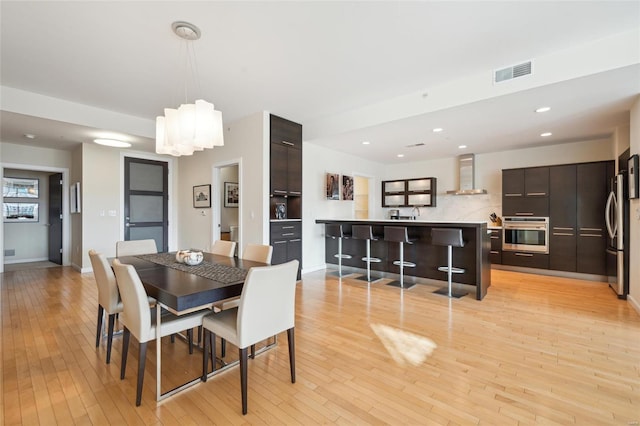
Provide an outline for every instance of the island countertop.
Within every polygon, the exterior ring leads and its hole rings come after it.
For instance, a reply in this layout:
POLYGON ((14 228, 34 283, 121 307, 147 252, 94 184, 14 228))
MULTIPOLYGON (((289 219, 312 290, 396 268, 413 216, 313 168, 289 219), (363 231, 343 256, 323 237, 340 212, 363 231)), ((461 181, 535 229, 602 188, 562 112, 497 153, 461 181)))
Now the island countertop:
MULTIPOLYGON (((405 260, 416 264, 416 268, 405 268, 404 273, 408 276, 446 281, 447 277, 446 273, 439 271, 437 267, 447 265, 447 248, 431 244, 431 228, 461 228, 465 247, 453 248, 453 266, 465 269, 465 273, 455 275, 455 282, 476 287, 476 299, 480 300, 484 297, 491 282, 491 276, 489 255, 490 249, 490 241, 487 221, 410 220, 379 219, 316 219, 316 224, 342 224, 345 233, 350 234, 352 225, 361 224, 372 225, 374 234, 379 236, 378 240, 371 243, 371 255, 383 260, 370 266, 374 270, 398 274, 400 269, 392 263, 399 258, 399 243, 385 242, 383 238, 385 226, 405 226, 411 238, 415 240, 413 244, 405 244, 404 251, 405 260)), ((344 238, 342 252, 351 255, 351 259, 343 259, 342 265, 361 269, 365 267, 361 259, 366 254, 365 241, 349 238, 344 238)), ((334 256, 338 251, 337 240, 327 237, 325 241, 325 263, 336 264, 337 260, 334 256)))

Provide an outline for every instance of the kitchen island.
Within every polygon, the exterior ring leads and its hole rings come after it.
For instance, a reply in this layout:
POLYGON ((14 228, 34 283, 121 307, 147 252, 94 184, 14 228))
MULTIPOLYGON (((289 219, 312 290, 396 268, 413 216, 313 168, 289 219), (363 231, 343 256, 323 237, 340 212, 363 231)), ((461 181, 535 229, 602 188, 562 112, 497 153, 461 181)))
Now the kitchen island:
MULTIPOLYGON (((379 272, 394 274, 399 274, 399 267, 392 264, 399 259, 399 244, 384 241, 384 226, 406 226, 410 238, 415 240, 413 244, 404 244, 404 261, 416 263, 416 268, 404 268, 405 279, 409 282, 422 278, 442 281, 446 287, 447 273, 438 271, 438 267, 447 265, 447 247, 431 245, 431 228, 461 228, 465 246, 461 248, 453 247, 453 266, 465 269, 464 273, 454 275, 454 282, 475 287, 475 298, 481 301, 491 283, 491 275, 489 255, 490 251, 490 238, 486 222, 474 221, 452 221, 388 220, 328 219, 316 219, 317 224, 342 224, 345 234, 351 234, 351 226, 355 224, 372 225, 374 234, 379 236, 379 240, 371 242, 371 256, 382 259, 381 263, 371 263, 372 273, 379 272)), ((348 238, 344 238, 342 245, 342 253, 351 255, 352 259, 343 259, 342 266, 351 267, 366 271, 366 264, 361 259, 366 254, 366 241, 348 238)), ((325 263, 337 265, 338 261, 334 256, 338 251, 338 241, 329 237, 325 237, 325 263)))

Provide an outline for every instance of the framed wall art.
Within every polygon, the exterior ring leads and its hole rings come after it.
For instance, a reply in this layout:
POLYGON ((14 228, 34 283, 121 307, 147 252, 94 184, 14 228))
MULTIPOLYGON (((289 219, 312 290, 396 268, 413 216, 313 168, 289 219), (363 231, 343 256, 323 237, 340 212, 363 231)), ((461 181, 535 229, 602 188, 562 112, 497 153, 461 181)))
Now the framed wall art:
POLYGON ((25 178, 3 177, 3 198, 39 198, 39 180, 36 178, 25 178))
POLYGON ((339 174, 326 173, 326 200, 340 200, 339 186, 340 188, 339 174))
POLYGON ((193 187, 193 208, 211 208, 211 187, 210 183, 205 185, 199 185, 193 187))
POLYGON ((635 199, 640 197, 639 190, 639 173, 638 169, 639 163, 639 157, 637 153, 629 158, 628 163, 628 189, 629 199, 635 199))
POLYGON ((353 200, 354 198, 354 178, 351 176, 342 175, 342 200, 353 200))
POLYGON ((238 183, 234 182, 224 182, 224 207, 228 207, 237 208, 239 201, 239 192, 238 183))
POLYGON ((39 220, 38 203, 9 203, 5 202, 3 205, 3 218, 4 222, 38 222, 39 220))

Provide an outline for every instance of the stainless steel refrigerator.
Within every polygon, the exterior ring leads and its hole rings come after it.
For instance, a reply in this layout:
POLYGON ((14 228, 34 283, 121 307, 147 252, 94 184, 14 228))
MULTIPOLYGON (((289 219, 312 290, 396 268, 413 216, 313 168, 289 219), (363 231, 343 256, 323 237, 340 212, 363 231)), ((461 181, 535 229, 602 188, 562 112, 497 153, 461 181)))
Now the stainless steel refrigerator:
POLYGON ((628 253, 629 243, 629 203, 626 186, 627 182, 626 175, 624 171, 613 178, 605 209, 605 217, 608 234, 608 244, 607 253, 614 258, 614 266, 609 269, 609 285, 615 292, 619 298, 625 299, 628 293, 629 271, 628 265, 629 259, 628 253))

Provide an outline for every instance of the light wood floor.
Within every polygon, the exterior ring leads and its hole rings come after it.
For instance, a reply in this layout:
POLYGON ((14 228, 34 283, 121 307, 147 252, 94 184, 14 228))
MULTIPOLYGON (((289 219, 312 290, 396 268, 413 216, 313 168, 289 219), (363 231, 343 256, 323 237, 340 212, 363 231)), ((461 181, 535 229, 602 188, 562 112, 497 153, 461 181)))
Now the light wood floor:
MULTIPOLYGON (((0 412, 3 424, 318 424, 529 424, 630 425, 640 421, 640 316, 621 300, 603 284, 493 270, 491 289, 481 303, 469 297, 453 300, 429 293, 435 289, 424 285, 405 291, 379 284, 372 285, 347 279, 326 278, 323 272, 307 274, 297 288, 297 384, 289 383, 286 335, 281 336, 279 346, 249 362, 249 414, 241 416, 239 372, 235 368, 157 405, 155 401, 155 344, 150 345, 141 407, 134 407, 137 347, 132 341, 127 376, 122 382, 119 378, 122 338, 115 338, 111 365, 105 365, 105 347, 94 348, 97 292, 92 274, 81 275, 67 267, 8 272, 0 275, 2 367, 0 412)), ((163 375, 169 378, 183 374, 182 364, 200 366, 200 353, 189 356, 182 342, 163 344, 163 375)))

